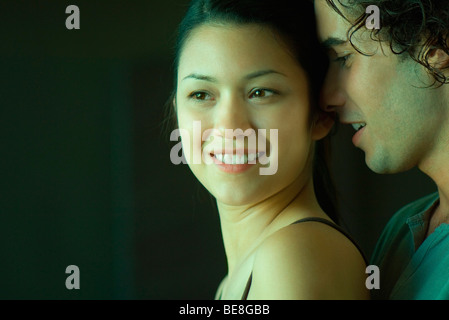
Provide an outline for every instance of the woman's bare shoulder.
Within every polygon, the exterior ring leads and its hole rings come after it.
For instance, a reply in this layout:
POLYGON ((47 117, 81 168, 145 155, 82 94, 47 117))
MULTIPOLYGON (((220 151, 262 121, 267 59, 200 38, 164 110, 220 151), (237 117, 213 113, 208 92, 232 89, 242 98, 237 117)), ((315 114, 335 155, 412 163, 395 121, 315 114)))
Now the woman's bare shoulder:
POLYGON ((261 244, 256 253, 253 270, 253 281, 249 298, 260 299, 363 299, 368 298, 369 294, 365 286, 365 263, 360 253, 353 243, 341 232, 325 224, 317 222, 306 222, 287 226, 277 231, 269 237, 261 244))
POLYGON ((214 300, 220 300, 222 297, 223 289, 227 279, 227 274, 221 281, 219 285, 215 294, 214 300))

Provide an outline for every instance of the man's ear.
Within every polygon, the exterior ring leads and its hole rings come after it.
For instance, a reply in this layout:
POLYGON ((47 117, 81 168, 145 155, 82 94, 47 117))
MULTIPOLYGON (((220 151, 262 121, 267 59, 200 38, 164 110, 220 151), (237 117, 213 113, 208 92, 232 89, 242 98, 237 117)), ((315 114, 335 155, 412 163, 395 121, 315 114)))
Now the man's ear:
POLYGON ((318 140, 322 139, 326 136, 328 135, 334 124, 334 118, 333 118, 331 113, 320 111, 318 111, 314 119, 311 130, 312 130, 312 139, 314 140, 318 140))
POLYGON ((449 55, 443 50, 439 48, 430 48, 428 54, 428 63, 434 68, 439 69, 442 73, 446 73, 449 71, 447 70, 443 70, 449 67, 449 55))

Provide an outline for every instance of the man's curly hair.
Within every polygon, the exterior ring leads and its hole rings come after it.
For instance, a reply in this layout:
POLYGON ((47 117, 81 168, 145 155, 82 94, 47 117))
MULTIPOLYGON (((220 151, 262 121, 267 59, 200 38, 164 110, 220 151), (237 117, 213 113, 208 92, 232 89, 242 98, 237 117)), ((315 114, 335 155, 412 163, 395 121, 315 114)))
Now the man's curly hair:
POLYGON ((429 56, 432 52, 432 49, 440 49, 449 55, 448 37, 449 31, 449 0, 326 0, 329 5, 345 19, 351 22, 352 26, 348 31, 348 39, 356 50, 362 53, 352 42, 351 39, 355 32, 365 26, 365 22, 371 13, 364 12, 369 5, 376 5, 379 9, 381 29, 377 30, 375 29, 371 30, 371 39, 381 41, 388 41, 390 48, 394 53, 399 54, 407 53, 412 59, 425 67, 435 80, 434 85, 438 82, 440 86, 449 82, 449 78, 443 73, 443 69, 439 69, 432 66, 429 62, 429 56), (350 20, 336 5, 337 1, 346 12, 352 17, 358 18, 350 20))

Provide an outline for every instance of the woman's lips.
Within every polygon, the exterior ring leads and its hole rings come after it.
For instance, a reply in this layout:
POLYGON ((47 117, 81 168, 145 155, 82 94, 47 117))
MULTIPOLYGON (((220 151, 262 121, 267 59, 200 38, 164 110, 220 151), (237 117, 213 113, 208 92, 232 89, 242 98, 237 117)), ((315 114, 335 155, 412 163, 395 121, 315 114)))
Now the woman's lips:
POLYGON ((240 173, 245 171, 249 169, 253 166, 257 164, 257 159, 265 154, 264 152, 257 152, 259 153, 251 152, 241 153, 237 152, 236 154, 226 153, 211 153, 210 155, 212 159, 214 164, 221 170, 228 173, 240 173))

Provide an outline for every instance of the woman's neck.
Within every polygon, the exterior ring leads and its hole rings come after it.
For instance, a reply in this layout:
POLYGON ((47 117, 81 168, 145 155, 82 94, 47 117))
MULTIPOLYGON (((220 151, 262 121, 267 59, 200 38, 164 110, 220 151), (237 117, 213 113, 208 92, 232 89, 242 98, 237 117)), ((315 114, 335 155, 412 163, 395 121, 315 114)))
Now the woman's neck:
POLYGON ((220 218, 224 244, 228 263, 228 268, 229 274, 248 257, 261 242, 274 232, 292 223, 297 220, 305 217, 314 216, 327 217, 321 209, 316 199, 313 187, 312 179, 311 178, 306 181, 295 180, 293 183, 270 197, 255 204, 243 206, 231 206, 217 201, 220 218))

